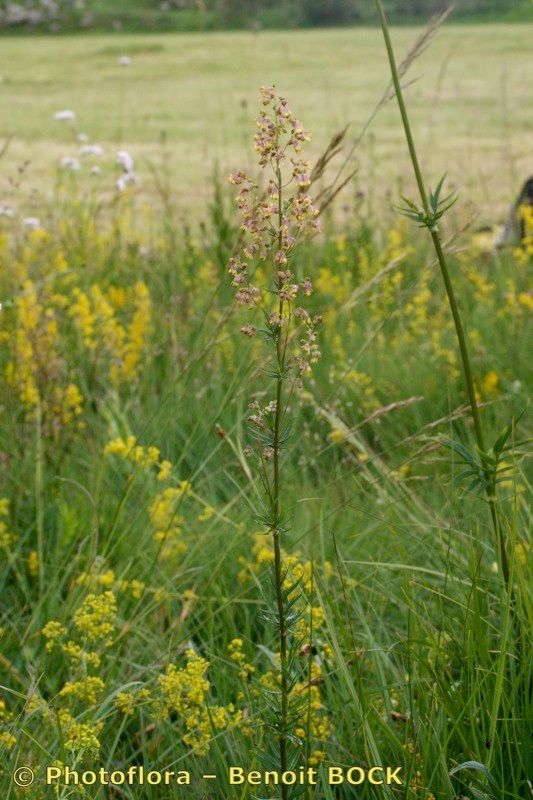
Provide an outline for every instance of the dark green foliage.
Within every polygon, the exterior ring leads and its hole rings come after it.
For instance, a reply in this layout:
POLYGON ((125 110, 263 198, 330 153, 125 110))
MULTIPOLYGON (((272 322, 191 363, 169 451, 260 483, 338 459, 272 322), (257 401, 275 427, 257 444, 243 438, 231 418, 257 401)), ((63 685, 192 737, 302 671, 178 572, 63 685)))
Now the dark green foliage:
MULTIPOLYGON (((356 24, 375 24, 374 4, 361 0, 119 0, 86 0, 82 3, 76 3, 71 0, 60 0, 52 6, 39 0, 22 0, 16 4, 3 0, 0 4, 0 30, 11 32, 43 31, 60 33, 75 30, 142 31, 187 31, 232 28, 281 28, 338 26, 356 24)), ((533 18, 529 0, 457 0, 453 16, 457 20, 525 20, 533 18)), ((424 21, 448 5, 447 0, 388 0, 385 5, 389 21, 399 24, 409 22, 424 21)))

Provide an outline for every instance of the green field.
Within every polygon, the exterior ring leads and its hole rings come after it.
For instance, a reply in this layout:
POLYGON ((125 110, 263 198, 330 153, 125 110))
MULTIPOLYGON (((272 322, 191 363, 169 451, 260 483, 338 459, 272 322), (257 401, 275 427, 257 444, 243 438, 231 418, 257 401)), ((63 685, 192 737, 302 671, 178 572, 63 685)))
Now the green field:
MULTIPOLYGON (((129 149, 136 159, 142 195, 153 198, 154 187, 149 164, 158 166, 180 208, 201 210, 210 194, 210 178, 217 163, 224 173, 251 157, 245 147, 254 118, 257 86, 272 83, 299 101, 299 112, 313 132, 312 154, 320 152, 333 132, 350 123, 350 135, 356 139, 388 84, 388 75, 378 31, 363 28, 289 32, 192 34, 188 35, 3 39, 0 51, 0 130, 3 138, 13 137, 2 163, 0 202, 8 202, 7 178, 13 176, 19 164, 29 161, 21 186, 27 197, 33 190, 48 193, 60 158, 78 153, 69 131, 53 120, 54 112, 65 108, 77 111, 77 129, 107 149, 100 178, 78 175, 84 191, 95 185, 99 191, 113 186, 115 152, 119 147, 129 149), (133 59, 128 68, 117 65, 122 54, 133 59)), ((450 182, 458 188, 466 213, 480 212, 485 222, 492 222, 502 215, 531 168, 533 145, 529 108, 528 53, 533 27, 525 25, 449 26, 442 28, 430 48, 412 67, 407 80, 417 79, 408 92, 409 105, 416 125, 418 143, 432 181, 447 168, 450 182)), ((407 154, 396 107, 392 102, 379 114, 354 156, 360 168, 355 188, 383 197, 409 182, 407 154)), ((422 29, 402 28, 393 33, 399 54, 405 54, 422 29)))
MULTIPOLYGON (((358 176, 317 220, 324 182, 299 161, 320 154, 332 133, 351 121, 353 136, 363 127, 388 82, 384 49, 376 30, 335 30, 292 33, 1 39, 0 115, 6 144, 0 163, 0 791, 5 800, 258 800, 523 800, 530 795, 532 630, 530 440, 533 205, 524 205, 515 213, 515 239, 502 248, 478 225, 498 223, 531 168, 527 72, 530 27, 445 27, 408 75, 419 79, 406 90, 424 173, 433 185, 448 171, 442 197, 456 187, 460 200, 444 213, 433 193, 415 223, 397 211, 402 191, 417 199, 395 102, 382 110, 354 156, 358 176), (316 771, 305 786, 230 782, 229 766, 270 774, 316 771), (60 157, 78 157, 79 132, 105 148, 104 156, 82 158, 80 171, 57 171, 60 157), (118 149, 132 152, 139 182, 117 191, 118 149), (140 770, 182 772, 183 785, 138 779, 140 770), (283 103, 258 86, 275 82, 287 94, 294 118, 283 103), (352 769, 353 784, 328 782, 328 769, 352 769), (400 778, 384 786, 358 779, 384 776, 383 767, 400 778), (53 120, 55 111, 76 110, 76 126, 53 120), (309 145, 297 120, 314 135, 309 145), (211 180, 216 164, 225 180, 211 180)), ((402 52, 420 31, 401 29, 393 35, 402 52)))

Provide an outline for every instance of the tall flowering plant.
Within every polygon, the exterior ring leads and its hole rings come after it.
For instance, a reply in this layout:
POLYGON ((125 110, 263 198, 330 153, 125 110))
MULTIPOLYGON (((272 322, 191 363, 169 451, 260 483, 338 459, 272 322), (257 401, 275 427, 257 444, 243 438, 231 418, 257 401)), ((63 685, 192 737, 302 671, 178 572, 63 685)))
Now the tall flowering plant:
MULTIPOLYGON (((272 537, 274 553, 273 570, 274 602, 266 617, 276 626, 279 646, 279 691, 274 692, 275 702, 266 723, 274 731, 279 747, 279 765, 281 772, 291 768, 299 757, 298 737, 294 733, 303 711, 290 697, 296 680, 292 666, 298 644, 295 632, 297 586, 291 581, 283 564, 281 539, 289 530, 283 506, 282 454, 289 441, 288 400, 296 383, 309 373, 320 357, 317 330, 322 318, 310 314, 303 305, 313 290, 310 277, 297 277, 292 267, 293 255, 299 243, 319 231, 318 213, 308 192, 311 182, 308 162, 301 158, 302 147, 310 137, 288 107, 287 100, 271 88, 261 87, 261 109, 257 122, 255 145, 261 170, 268 174, 266 187, 262 187, 240 170, 229 177, 238 188, 237 202, 242 221, 242 250, 230 260, 229 270, 237 304, 254 312, 252 320, 240 329, 245 336, 263 334, 270 348, 265 372, 271 380, 271 394, 265 403, 251 402, 249 419, 253 443, 246 447, 247 455, 254 459, 265 491, 264 502, 258 520, 265 532, 272 537), (268 290, 262 290, 254 284, 254 272, 261 263, 267 264, 270 280, 268 290), (259 328, 253 323, 262 318, 263 326, 259 328)), ((282 798, 288 797, 288 787, 282 785, 282 798)))

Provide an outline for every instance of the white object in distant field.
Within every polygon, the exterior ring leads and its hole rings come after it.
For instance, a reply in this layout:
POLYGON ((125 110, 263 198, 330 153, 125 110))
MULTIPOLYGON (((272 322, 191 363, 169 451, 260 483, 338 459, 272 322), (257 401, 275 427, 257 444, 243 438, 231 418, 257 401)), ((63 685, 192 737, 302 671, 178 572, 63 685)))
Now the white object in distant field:
POLYGON ((31 230, 35 230, 41 228, 41 223, 39 218, 30 216, 23 218, 22 222, 23 226, 31 230))
POLYGON ((0 216, 11 218, 14 216, 14 212, 12 208, 10 206, 4 205, 0 205, 0 216))
POLYGON ((116 183, 116 187, 119 192, 124 192, 128 185, 132 185, 137 182, 137 178, 133 172, 127 172, 118 178, 116 183))
POLYGON ((65 156, 60 159, 60 165, 61 169, 73 171, 79 171, 81 166, 78 159, 70 156, 65 156))
POLYGON ((58 111, 54 114, 54 119, 57 121, 67 121, 65 122, 75 121, 76 117, 76 113, 73 110, 66 109, 58 111))
POLYGON ((119 57, 118 62, 120 66, 129 66, 131 63, 131 59, 128 55, 123 55, 119 57))
POLYGON ((132 156, 128 152, 124 150, 117 151, 116 161, 123 169, 125 173, 131 173, 133 170, 134 162, 132 156))
POLYGON ((79 154, 81 157, 88 156, 94 156, 98 157, 104 155, 104 150, 100 145, 96 144, 84 144, 79 150, 79 154))
POLYGON ((93 165, 91 169, 91 175, 97 175, 101 173, 101 169, 100 166, 96 165, 93 165))

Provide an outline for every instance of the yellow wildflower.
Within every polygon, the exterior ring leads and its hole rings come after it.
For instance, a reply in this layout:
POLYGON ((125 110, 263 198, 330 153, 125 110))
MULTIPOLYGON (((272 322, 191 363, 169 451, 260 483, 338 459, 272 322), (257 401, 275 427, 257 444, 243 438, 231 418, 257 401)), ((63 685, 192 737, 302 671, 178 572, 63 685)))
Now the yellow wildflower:
POLYGON ((39 569, 39 560, 37 551, 31 550, 28 556, 28 571, 31 576, 37 576, 39 569))
POLYGON ((61 638, 67 633, 67 629, 59 622, 55 620, 51 620, 43 627, 42 632, 43 636, 48 640, 46 644, 46 650, 51 651, 61 638))
POLYGON ((133 715, 135 708, 135 699, 133 694, 128 692, 118 692, 115 697, 114 702, 116 708, 122 713, 126 715, 133 715))
POLYGON ((496 393, 498 386, 499 381, 498 374, 493 370, 488 372, 483 381, 483 391, 488 395, 492 395, 496 393))
POLYGON ((215 513, 215 509, 210 506, 205 506, 205 507, 198 517, 198 521, 201 522, 207 521, 213 517, 215 513))
POLYGON ((156 478, 160 481, 164 481, 168 480, 171 475, 172 467, 172 463, 167 460, 163 460, 159 465, 159 470, 156 478))
POLYGON ((62 696, 73 696, 94 706, 105 687, 104 681, 99 676, 87 676, 80 681, 69 681, 64 685, 59 694, 62 696))
POLYGON ((115 594, 109 590, 101 594, 89 594, 82 605, 74 614, 74 625, 84 637, 90 640, 103 642, 107 647, 112 643, 110 638, 114 631, 117 610, 115 594))
POLYGON ((4 748, 7 750, 11 750, 16 745, 17 741, 15 736, 3 730, 0 734, 0 748, 4 748))

